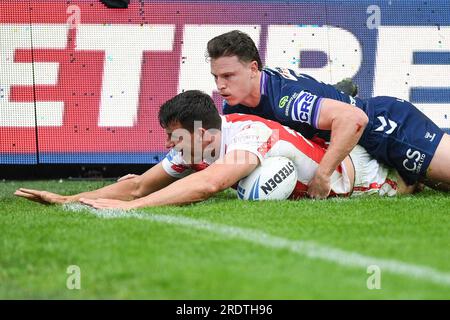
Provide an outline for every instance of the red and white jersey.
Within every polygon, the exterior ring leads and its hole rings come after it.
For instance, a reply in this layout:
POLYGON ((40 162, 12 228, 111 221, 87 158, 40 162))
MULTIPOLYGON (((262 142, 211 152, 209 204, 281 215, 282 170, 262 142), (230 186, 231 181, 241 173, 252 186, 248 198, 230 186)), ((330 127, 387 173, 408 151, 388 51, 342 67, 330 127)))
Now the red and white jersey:
MULTIPOLYGON (((313 177, 325 152, 325 148, 305 138, 299 133, 276 122, 252 115, 240 114, 230 114, 222 117, 220 158, 234 150, 245 150, 254 154, 263 162, 266 158, 274 156, 283 156, 293 161, 297 169, 298 181, 292 197, 296 198, 306 196, 307 186, 313 177)), ((186 164, 180 152, 172 149, 162 162, 163 167, 168 174, 177 178, 181 178, 193 172, 206 168, 210 163, 205 162, 198 164, 186 164)), ((333 173, 331 177, 331 195, 346 195, 350 193, 350 181, 342 163, 333 173)))

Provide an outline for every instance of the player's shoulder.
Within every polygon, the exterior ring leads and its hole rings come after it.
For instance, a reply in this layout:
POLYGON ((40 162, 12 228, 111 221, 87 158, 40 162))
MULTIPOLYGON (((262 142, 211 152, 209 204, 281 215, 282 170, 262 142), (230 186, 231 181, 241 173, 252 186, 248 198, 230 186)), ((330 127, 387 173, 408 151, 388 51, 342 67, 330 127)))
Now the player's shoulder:
POLYGON ((165 159, 164 160, 169 162, 173 164, 183 165, 184 163, 184 161, 183 156, 181 152, 176 150, 173 148, 169 150, 169 151, 166 155, 165 159))
POLYGON ((241 121, 231 122, 230 124, 231 128, 227 132, 229 136, 227 137, 230 145, 247 145, 260 144, 268 140, 271 135, 273 134, 273 130, 265 123, 264 119, 259 120, 252 117, 248 118, 242 114, 241 121))
POLYGON ((267 125, 267 122, 272 122, 272 121, 261 117, 256 115, 241 113, 231 113, 233 114, 222 115, 222 128, 232 128, 239 131, 256 125, 267 125))
POLYGON ((278 79, 294 81, 298 81, 303 78, 308 78, 309 76, 288 68, 282 67, 265 67, 264 66, 263 71, 271 77, 278 78, 278 79))
POLYGON ((283 81, 291 81, 303 83, 317 83, 324 84, 323 82, 319 81, 310 75, 309 74, 301 73, 299 71, 283 67, 276 67, 272 68, 270 67, 266 67, 262 70, 264 71, 272 78, 277 78, 282 80, 283 81))

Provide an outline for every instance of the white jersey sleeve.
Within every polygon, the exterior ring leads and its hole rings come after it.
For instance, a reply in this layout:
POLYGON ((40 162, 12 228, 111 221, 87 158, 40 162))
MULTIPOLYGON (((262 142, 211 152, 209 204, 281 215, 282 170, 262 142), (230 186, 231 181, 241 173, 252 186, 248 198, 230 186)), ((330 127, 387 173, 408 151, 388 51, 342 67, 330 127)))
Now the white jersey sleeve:
POLYGON ((164 159, 163 159, 161 163, 164 170, 172 177, 180 179, 194 172, 185 162, 181 153, 181 152, 171 149, 164 159))
POLYGON ((262 123, 255 122, 246 126, 232 137, 226 149, 226 153, 236 150, 242 150, 250 152, 254 154, 258 157, 261 162, 263 162, 267 147, 268 143, 269 145, 274 133, 272 129, 262 123))

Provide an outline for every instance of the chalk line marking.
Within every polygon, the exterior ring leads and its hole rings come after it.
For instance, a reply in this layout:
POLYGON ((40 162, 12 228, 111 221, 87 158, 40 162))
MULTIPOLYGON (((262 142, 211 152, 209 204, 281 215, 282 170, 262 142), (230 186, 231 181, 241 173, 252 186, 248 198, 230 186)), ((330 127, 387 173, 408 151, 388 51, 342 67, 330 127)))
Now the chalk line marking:
POLYGON ((313 259, 318 259, 349 267, 360 267, 365 269, 371 265, 375 265, 379 266, 382 272, 388 272, 398 275, 412 277, 442 285, 450 286, 450 273, 446 273, 427 266, 416 265, 396 260, 379 258, 364 255, 357 253, 319 244, 312 241, 293 240, 271 235, 264 232, 252 229, 223 225, 197 219, 180 216, 146 213, 135 211, 109 210, 98 210, 76 203, 70 203, 63 206, 64 210, 75 211, 84 211, 89 212, 100 218, 115 219, 131 218, 145 220, 179 226, 188 227, 194 229, 206 231, 226 237, 242 240, 269 248, 282 249, 313 259))

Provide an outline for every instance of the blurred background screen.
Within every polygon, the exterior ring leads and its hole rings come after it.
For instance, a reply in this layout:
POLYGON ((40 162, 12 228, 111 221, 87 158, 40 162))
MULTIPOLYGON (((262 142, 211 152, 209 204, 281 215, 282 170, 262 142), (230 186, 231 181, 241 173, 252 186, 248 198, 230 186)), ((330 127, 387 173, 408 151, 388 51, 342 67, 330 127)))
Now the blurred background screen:
POLYGON ((155 164, 165 156, 164 135, 157 118, 159 106, 165 101, 183 90, 200 89, 212 95, 220 111, 222 103, 214 84, 205 55, 207 41, 217 35, 235 29, 245 31, 254 39, 260 51, 264 65, 287 67, 310 75, 323 82, 334 83, 348 77, 358 84, 360 97, 365 98, 377 95, 388 95, 410 100, 448 133, 450 126, 450 1, 171 1, 130 1, 128 8, 108 8, 102 1, 12 0, 0 2, 0 165, 69 164, 155 164))

